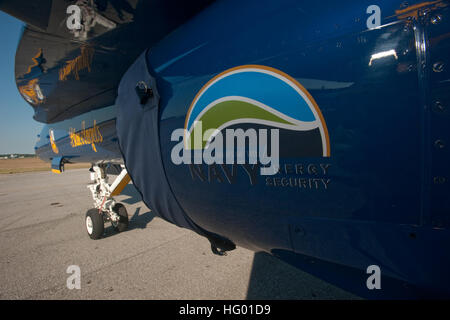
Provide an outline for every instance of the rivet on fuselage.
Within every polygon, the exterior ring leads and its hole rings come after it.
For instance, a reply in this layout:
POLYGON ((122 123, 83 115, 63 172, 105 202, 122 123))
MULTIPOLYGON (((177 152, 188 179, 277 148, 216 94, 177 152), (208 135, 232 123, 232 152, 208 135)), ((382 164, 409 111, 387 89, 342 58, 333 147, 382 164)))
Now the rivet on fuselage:
POLYGON ((431 18, 431 23, 436 25, 437 24, 441 22, 442 20, 442 16, 439 14, 436 15, 431 18))
POLYGON ((437 62, 433 64, 433 71, 437 73, 439 73, 445 70, 444 69, 445 64, 442 62, 437 62))
POLYGON ((294 232, 298 235, 303 236, 305 235, 305 230, 301 227, 297 226, 294 228, 294 232))
POLYGON ((445 144, 444 141, 438 139, 438 140, 435 141, 435 146, 437 149, 441 149, 445 148, 445 144))
POLYGON ((428 8, 426 8, 422 10, 419 10, 419 16, 424 17, 430 13, 432 11, 428 8))
POLYGON ((435 109, 440 112, 444 112, 445 110, 445 106, 438 100, 437 99, 434 103, 435 109))
POLYGON ((406 1, 405 0, 402 4, 401 2, 400 9, 407 9, 405 8, 409 7, 409 3, 406 1))

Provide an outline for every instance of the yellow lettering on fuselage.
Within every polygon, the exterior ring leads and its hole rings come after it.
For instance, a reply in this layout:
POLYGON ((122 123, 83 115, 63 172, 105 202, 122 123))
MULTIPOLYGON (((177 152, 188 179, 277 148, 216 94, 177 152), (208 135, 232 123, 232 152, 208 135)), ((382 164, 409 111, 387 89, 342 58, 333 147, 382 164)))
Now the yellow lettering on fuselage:
POLYGON ((79 147, 85 145, 91 145, 94 152, 98 152, 97 151, 95 144, 103 142, 103 138, 99 128, 96 124, 96 122, 94 119, 94 124, 92 128, 85 129, 85 121, 82 122, 82 130, 78 132, 75 132, 75 129, 70 128, 69 133, 71 141, 71 146, 74 148, 79 147))
POLYGON ((79 81, 79 72, 84 69, 88 69, 89 73, 91 70, 91 66, 94 53, 94 49, 86 46, 81 46, 81 54, 75 58, 66 62, 66 65, 62 67, 59 71, 59 81, 63 81, 67 80, 69 75, 73 74, 75 79, 79 81))

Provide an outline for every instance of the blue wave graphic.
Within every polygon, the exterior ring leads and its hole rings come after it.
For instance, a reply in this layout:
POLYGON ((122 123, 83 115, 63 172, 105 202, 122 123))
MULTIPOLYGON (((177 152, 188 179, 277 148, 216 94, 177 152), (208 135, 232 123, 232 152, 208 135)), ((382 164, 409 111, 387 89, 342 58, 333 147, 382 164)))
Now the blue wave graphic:
POLYGON ((244 71, 225 77, 214 84, 204 92, 192 110, 186 128, 190 128, 193 122, 202 110, 212 102, 220 98, 228 96, 240 96, 249 98, 260 102, 292 118, 307 122, 317 121, 308 104, 297 91, 288 84, 272 75, 265 73, 253 71, 244 71))

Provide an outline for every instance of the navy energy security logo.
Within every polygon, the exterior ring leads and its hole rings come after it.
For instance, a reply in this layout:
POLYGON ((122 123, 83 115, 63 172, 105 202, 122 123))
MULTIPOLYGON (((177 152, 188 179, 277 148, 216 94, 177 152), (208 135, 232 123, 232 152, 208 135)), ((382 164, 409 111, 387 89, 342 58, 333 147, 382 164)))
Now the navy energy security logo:
POLYGON ((227 70, 210 80, 197 94, 190 107, 185 120, 184 135, 184 146, 186 150, 205 150, 215 136, 225 129, 279 129, 279 157, 284 158, 315 157, 330 157, 330 145, 327 127, 321 112, 315 100, 301 84, 290 76, 274 68, 258 65, 244 65, 227 70), (193 138, 196 136, 203 137, 199 140, 193 138))

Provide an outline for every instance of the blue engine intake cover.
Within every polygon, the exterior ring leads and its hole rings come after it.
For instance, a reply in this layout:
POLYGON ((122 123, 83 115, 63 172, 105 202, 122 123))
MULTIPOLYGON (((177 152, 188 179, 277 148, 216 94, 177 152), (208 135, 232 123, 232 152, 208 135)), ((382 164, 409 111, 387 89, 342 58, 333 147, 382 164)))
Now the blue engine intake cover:
POLYGON ((146 52, 144 52, 129 69, 120 82, 116 103, 118 107, 117 130, 120 148, 122 152, 126 166, 134 184, 140 193, 146 205, 160 217, 178 226, 192 230, 209 239, 214 249, 218 248, 226 251, 236 248, 231 242, 217 235, 204 230, 194 223, 186 214, 177 201, 168 183, 162 161, 159 137, 159 96, 154 79, 149 73, 146 61, 146 52))

